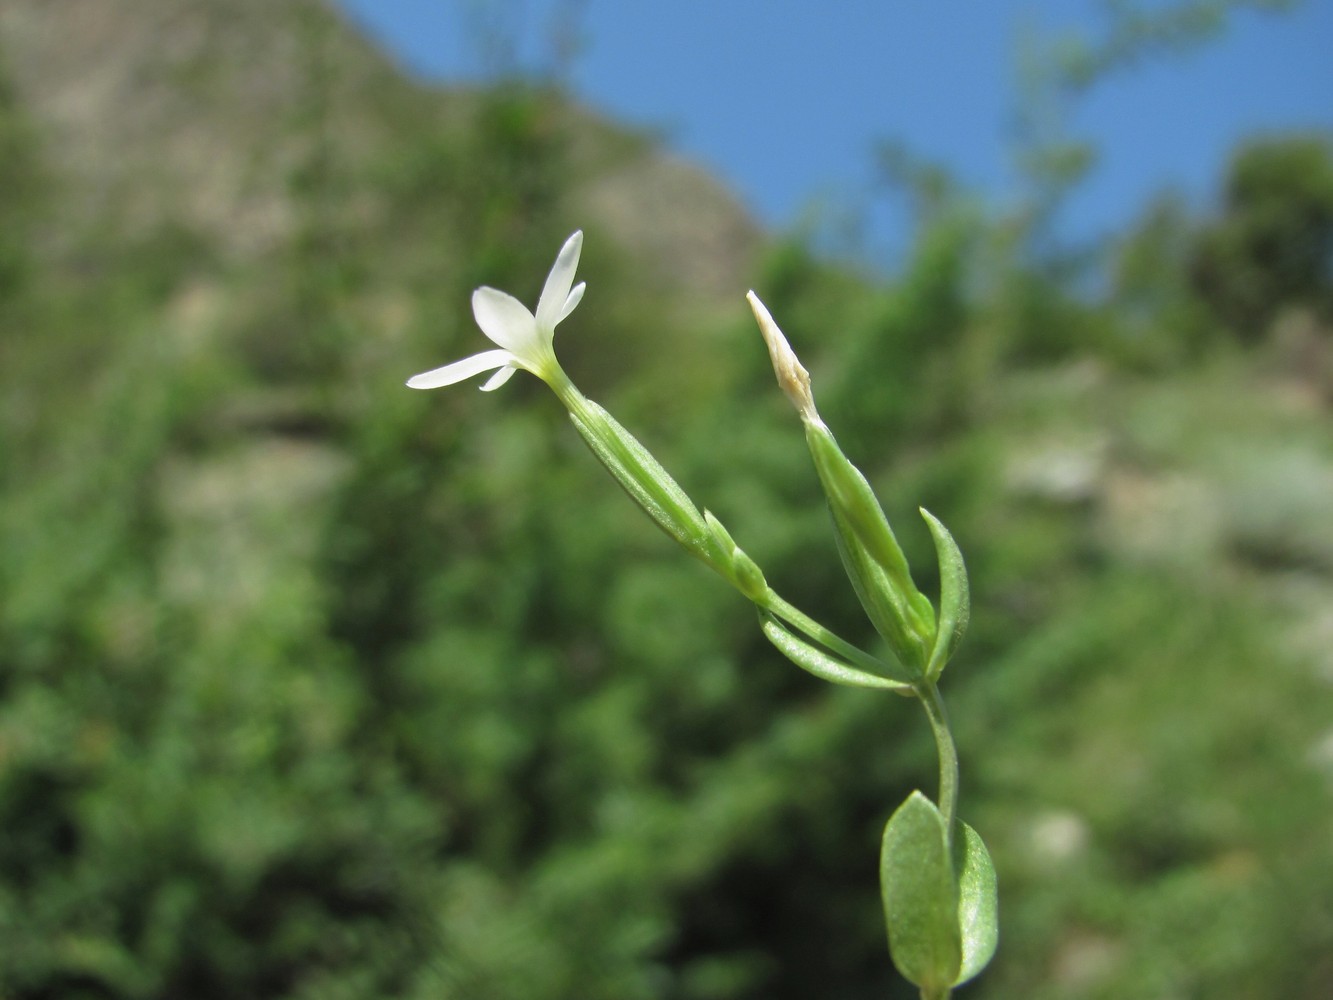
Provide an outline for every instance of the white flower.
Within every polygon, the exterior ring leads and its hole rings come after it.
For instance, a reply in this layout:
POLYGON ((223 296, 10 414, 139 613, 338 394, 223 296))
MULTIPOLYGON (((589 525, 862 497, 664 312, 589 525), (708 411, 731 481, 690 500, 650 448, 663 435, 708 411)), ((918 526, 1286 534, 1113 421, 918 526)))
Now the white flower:
POLYGON ((548 276, 538 302, 535 316, 520 301, 508 294, 486 286, 475 289, 472 299, 474 316, 483 333, 498 347, 414 376, 405 383, 411 388, 426 389, 451 385, 485 371, 496 371, 481 387, 484 392, 500 388, 520 367, 548 382, 563 375, 554 356, 553 338, 556 325, 568 316, 582 299, 586 285, 582 282, 571 288, 581 250, 583 234, 578 230, 563 245, 548 276))

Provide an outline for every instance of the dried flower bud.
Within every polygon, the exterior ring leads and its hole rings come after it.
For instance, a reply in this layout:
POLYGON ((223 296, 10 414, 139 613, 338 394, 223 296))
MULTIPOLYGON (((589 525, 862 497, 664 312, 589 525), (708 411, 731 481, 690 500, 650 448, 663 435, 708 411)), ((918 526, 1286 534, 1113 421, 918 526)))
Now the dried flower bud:
POLYGON ((767 309, 755 293, 750 290, 747 297, 767 346, 776 376, 780 386, 805 422, 819 420, 811 391, 809 375, 791 348, 787 340, 767 309))

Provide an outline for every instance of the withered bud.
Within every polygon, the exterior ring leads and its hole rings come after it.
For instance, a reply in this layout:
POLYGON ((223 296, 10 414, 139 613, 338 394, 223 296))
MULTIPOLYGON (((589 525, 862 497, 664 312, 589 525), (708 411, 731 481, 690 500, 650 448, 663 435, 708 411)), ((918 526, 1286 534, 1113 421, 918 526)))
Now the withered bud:
POLYGON ((787 340, 767 309, 755 293, 750 290, 747 297, 766 344, 779 385, 805 422, 819 420, 811 391, 809 374, 792 350, 787 340))

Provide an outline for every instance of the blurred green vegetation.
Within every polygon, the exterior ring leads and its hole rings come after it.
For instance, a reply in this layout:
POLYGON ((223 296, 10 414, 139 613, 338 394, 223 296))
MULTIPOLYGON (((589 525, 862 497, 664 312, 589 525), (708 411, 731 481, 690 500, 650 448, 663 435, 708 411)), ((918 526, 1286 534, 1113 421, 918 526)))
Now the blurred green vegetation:
MULTIPOLYGON (((934 775, 929 732, 906 701, 818 685, 768 648, 743 602, 663 539, 584 452, 553 398, 522 377, 496 395, 406 392, 403 377, 480 347, 467 296, 482 281, 532 300, 559 241, 579 224, 568 193, 581 141, 557 94, 505 86, 443 120, 420 103, 394 102, 389 142, 351 164, 330 143, 307 143, 286 185, 297 221, 290 238, 251 259, 229 256, 184 222, 132 235, 61 216, 62 182, 11 89, 0 90, 0 998, 464 998, 468 1000, 713 1000, 910 997, 888 963, 875 878, 879 832, 891 808, 934 775)), ((876 485, 928 592, 934 563, 916 505, 936 511, 962 543, 973 577, 974 626, 946 682, 963 760, 963 813, 990 843, 1001 877, 1001 952, 969 996, 1319 998, 1333 990, 1333 660, 1333 492, 1329 144, 1316 136, 1256 142, 1231 162, 1225 203, 1201 220, 1164 201, 1099 262, 1105 291, 1081 293, 1056 260, 1034 257, 1015 226, 941 193, 899 278, 876 282, 816 258, 796 239, 770 245, 753 280, 812 371, 823 412, 876 485)), ((742 302, 710 325, 680 326, 665 286, 625 263, 624 248, 591 229, 582 272, 592 294, 560 331, 561 358, 731 529, 783 594, 853 640, 874 642, 842 576, 806 450, 742 302)), ((333 110, 312 101, 298 124, 316 137, 337 131, 333 110)))

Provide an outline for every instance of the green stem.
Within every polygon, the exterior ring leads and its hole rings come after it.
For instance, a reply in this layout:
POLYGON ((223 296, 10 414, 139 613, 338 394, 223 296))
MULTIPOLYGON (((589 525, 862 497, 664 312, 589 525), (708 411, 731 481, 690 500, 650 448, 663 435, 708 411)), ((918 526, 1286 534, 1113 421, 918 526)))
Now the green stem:
MULTIPOLYGON (((948 722, 947 713, 936 684, 932 681, 927 681, 915 688, 926 711, 937 747, 939 762, 939 791, 938 806, 945 822, 946 848, 952 857, 955 833, 959 778, 959 767, 956 747, 948 722)), ((921 1000, 949 1000, 953 991, 949 986, 937 988, 921 988, 921 1000)))
POLYGON ((916 686, 917 693, 926 711, 936 743, 939 762, 939 795, 938 806, 945 821, 948 846, 952 849, 958 797, 959 771, 957 751, 949 726, 946 710, 936 684, 932 681, 926 681, 916 686))

